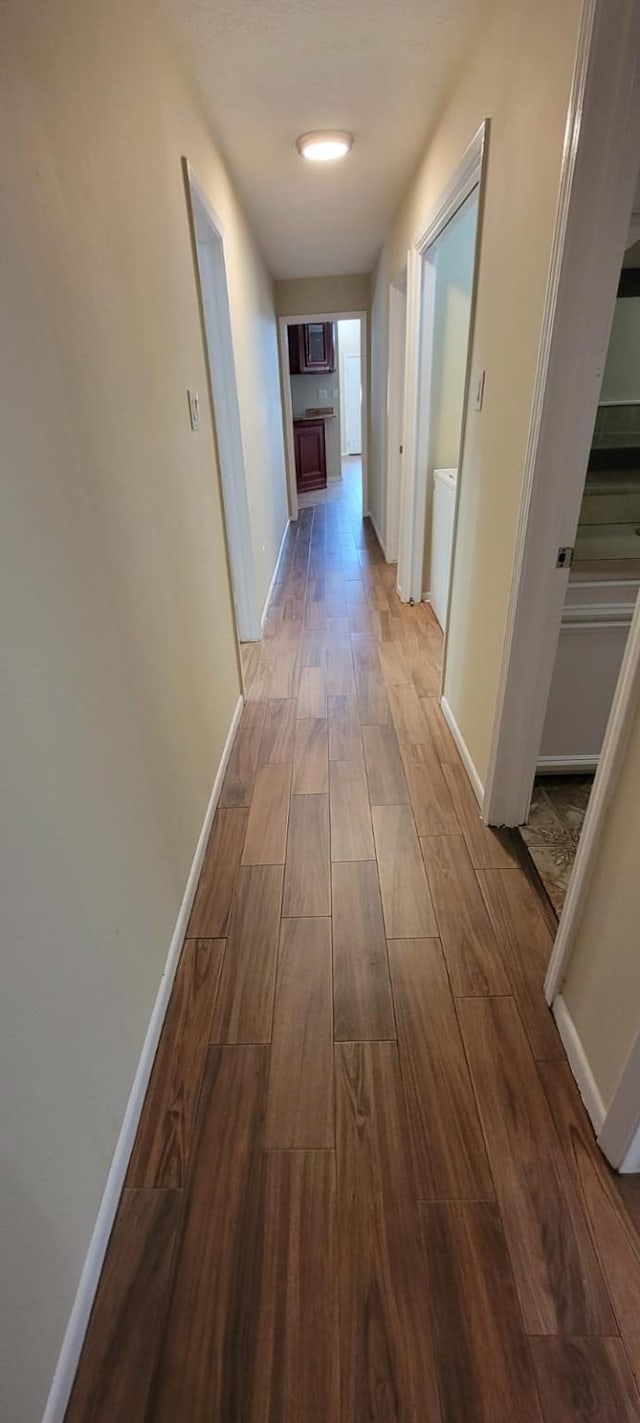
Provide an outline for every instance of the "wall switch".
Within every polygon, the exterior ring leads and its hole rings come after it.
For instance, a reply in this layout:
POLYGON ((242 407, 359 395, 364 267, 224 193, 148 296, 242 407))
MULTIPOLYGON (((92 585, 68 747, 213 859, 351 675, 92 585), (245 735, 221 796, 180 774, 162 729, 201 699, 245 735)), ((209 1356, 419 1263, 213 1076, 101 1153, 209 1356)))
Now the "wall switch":
POLYGON ((475 401, 475 408, 477 412, 482 411, 485 385, 486 370, 482 369, 479 373, 476 386, 475 401))
POLYGON ((319 399, 324 399, 328 398, 328 390, 323 388, 317 388, 317 395, 319 399))
POLYGON ((191 427, 194 432, 199 430, 200 424, 199 396, 197 391, 188 389, 188 397, 189 411, 191 427))

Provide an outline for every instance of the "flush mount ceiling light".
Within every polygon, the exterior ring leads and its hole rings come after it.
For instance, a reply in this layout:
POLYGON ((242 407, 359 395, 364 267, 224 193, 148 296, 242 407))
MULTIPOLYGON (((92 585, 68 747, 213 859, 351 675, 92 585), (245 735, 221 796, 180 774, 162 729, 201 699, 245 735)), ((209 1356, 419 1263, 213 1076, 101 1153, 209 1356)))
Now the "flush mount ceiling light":
POLYGON ((333 161, 345 157, 352 148, 353 137, 350 133, 342 131, 316 131, 300 136, 296 141, 296 145, 299 155, 310 161, 321 162, 333 161))

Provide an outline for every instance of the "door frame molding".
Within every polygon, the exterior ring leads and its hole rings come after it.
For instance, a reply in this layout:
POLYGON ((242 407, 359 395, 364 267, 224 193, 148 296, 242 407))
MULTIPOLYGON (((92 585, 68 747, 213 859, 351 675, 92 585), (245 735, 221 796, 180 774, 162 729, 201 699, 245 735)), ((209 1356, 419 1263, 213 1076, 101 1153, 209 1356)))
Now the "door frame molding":
POLYGON ((395 279, 389 283, 388 304, 388 349, 387 386, 386 457, 385 539, 387 560, 392 563, 398 560, 403 453, 400 448, 404 443, 404 428, 407 304, 407 269, 405 265, 395 279))
MULTIPOLYGON (((428 479, 427 458, 430 421, 430 373, 433 355, 435 278, 426 254, 458 210, 475 189, 479 189, 478 220, 476 230, 474 264, 459 461, 461 468, 465 435, 476 302, 478 256, 481 224, 483 180, 490 123, 488 118, 482 122, 437 201, 420 223, 407 255, 407 303, 403 426, 404 442, 400 499, 397 590, 401 601, 422 601, 424 534, 428 479)), ((454 552, 460 484, 458 480, 454 526, 454 552)))
POLYGON ((278 317, 279 347, 283 426, 290 520, 298 519, 298 497, 296 484, 295 457, 293 438, 293 411, 291 395, 287 330, 288 326, 317 322, 330 322, 337 323, 342 320, 360 320, 360 340, 362 403, 362 496, 363 518, 368 515, 369 382, 368 342, 368 313, 365 309, 336 312, 306 313, 278 317))
POLYGON ((230 308, 224 227, 188 159, 182 159, 194 261, 194 271, 201 325, 211 417, 222 500, 224 532, 228 567, 235 617, 237 639, 242 642, 260 640, 262 630, 255 578, 254 561, 230 308), (224 334, 215 352, 210 348, 204 296, 205 279, 200 265, 198 221, 204 223, 210 236, 213 261, 209 296, 215 308, 216 325, 224 334))
POLYGON ((555 566, 558 548, 574 544, 595 417, 638 168, 637 136, 640 126, 640 12, 636 0, 584 0, 565 134, 556 219, 535 383, 502 659, 482 813, 487 823, 513 825, 526 822, 554 666, 569 571, 555 566))

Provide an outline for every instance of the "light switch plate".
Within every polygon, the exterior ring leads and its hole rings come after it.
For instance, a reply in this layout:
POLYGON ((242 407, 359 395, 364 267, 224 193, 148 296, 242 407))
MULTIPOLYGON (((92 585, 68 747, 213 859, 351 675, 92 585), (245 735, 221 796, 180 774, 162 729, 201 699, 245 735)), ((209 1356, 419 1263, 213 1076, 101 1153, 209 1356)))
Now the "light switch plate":
POLYGON ((188 401, 191 427, 194 432, 199 430, 200 424, 199 396, 197 391, 188 389, 188 401))

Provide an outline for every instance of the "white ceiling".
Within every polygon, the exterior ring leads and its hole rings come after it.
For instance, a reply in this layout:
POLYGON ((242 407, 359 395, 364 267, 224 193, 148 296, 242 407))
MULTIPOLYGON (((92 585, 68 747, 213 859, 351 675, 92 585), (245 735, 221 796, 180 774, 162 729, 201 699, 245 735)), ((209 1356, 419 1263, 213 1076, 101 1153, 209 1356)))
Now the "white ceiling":
POLYGON ((370 270, 389 223, 418 158, 452 72, 470 37, 483 0, 162 0, 169 21, 204 98, 206 109, 273 274, 278 277, 327 275, 370 270), (315 165, 300 159, 294 147, 298 134, 322 127, 347 129, 355 134, 354 151, 341 165, 315 165))

